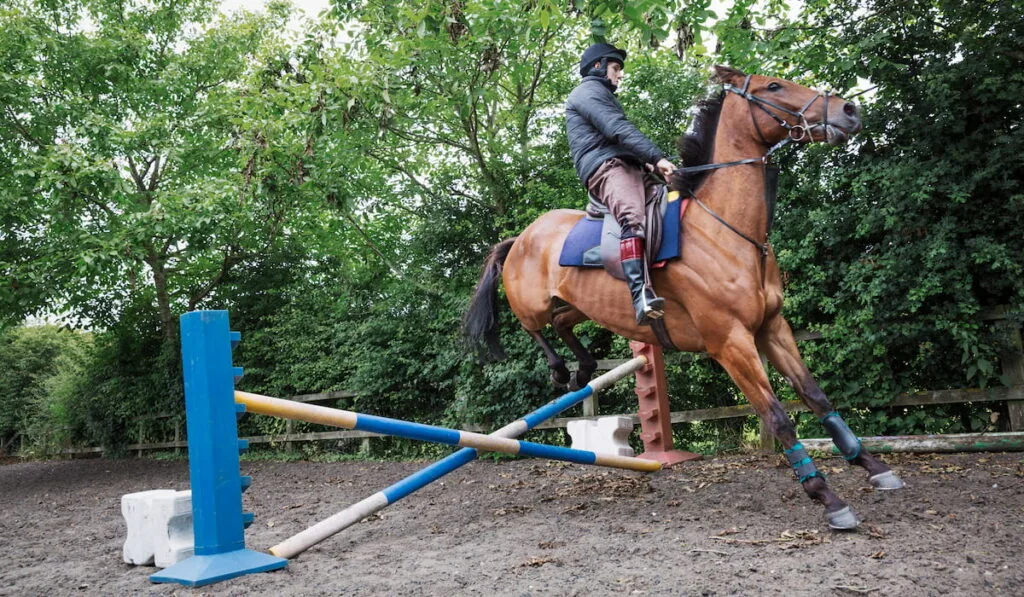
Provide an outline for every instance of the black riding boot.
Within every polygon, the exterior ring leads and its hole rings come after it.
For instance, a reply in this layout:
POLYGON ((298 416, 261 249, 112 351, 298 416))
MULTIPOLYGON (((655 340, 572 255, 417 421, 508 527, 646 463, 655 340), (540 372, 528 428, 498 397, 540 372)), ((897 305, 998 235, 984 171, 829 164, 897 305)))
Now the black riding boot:
POLYGON ((624 233, 620 241, 620 260, 632 298, 637 325, 650 325, 652 319, 662 318, 664 314, 664 300, 656 296, 648 280, 644 248, 644 239, 636 236, 631 233, 624 233))

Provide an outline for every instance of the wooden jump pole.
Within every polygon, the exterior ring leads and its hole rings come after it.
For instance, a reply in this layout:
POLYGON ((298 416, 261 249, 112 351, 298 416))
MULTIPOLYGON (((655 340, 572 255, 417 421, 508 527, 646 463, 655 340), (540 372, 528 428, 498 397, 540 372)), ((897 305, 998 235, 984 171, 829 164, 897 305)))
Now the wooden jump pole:
POLYGON ((647 472, 661 470, 661 463, 654 461, 634 458, 529 442, 370 415, 265 396, 235 390, 235 403, 243 404, 248 412, 350 429, 360 430, 411 439, 497 452, 560 460, 583 464, 591 464, 647 472))
MULTIPOLYGON (((477 458, 479 451, 473 448, 464 448, 447 457, 314 525, 271 548, 270 552, 278 557, 290 559, 374 513, 407 496, 477 458)), ((644 357, 636 357, 596 378, 580 390, 566 394, 529 414, 492 433, 491 437, 514 438, 583 401, 624 377, 646 366, 648 360, 644 357)))

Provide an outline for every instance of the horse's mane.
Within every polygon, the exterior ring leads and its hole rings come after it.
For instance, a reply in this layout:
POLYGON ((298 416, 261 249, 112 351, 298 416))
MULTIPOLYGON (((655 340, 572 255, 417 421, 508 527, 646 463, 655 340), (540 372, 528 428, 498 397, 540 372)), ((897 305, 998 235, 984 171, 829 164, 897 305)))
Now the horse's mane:
MULTIPOLYGON (((682 135, 677 141, 677 148, 680 160, 680 167, 704 165, 710 163, 717 128, 725 94, 724 90, 713 96, 701 101, 697 105, 697 112, 690 131, 682 135)), ((677 172, 671 176, 668 186, 686 196, 693 194, 711 171, 693 173, 677 172)))

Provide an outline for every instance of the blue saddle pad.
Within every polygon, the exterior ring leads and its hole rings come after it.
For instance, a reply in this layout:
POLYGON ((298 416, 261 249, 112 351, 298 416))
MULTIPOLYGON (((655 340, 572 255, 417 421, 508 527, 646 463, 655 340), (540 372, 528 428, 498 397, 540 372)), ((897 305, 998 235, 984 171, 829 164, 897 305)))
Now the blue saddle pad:
MULTIPOLYGON (((559 261, 559 265, 565 267, 603 267, 600 261, 599 250, 601 238, 602 221, 584 217, 574 227, 565 239, 559 261), (589 252, 591 257, 585 260, 583 256, 589 252)), ((662 243, 654 261, 658 262, 680 257, 680 209, 683 201, 676 200, 667 203, 663 225, 662 243)))

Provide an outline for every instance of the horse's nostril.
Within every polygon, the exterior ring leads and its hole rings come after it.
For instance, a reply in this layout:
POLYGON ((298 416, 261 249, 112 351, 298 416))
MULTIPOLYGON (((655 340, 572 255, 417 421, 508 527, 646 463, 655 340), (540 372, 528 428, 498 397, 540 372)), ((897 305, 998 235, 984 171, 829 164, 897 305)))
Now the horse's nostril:
POLYGON ((848 102, 843 105, 843 111, 847 116, 854 117, 859 115, 859 111, 856 105, 852 103, 848 102))

